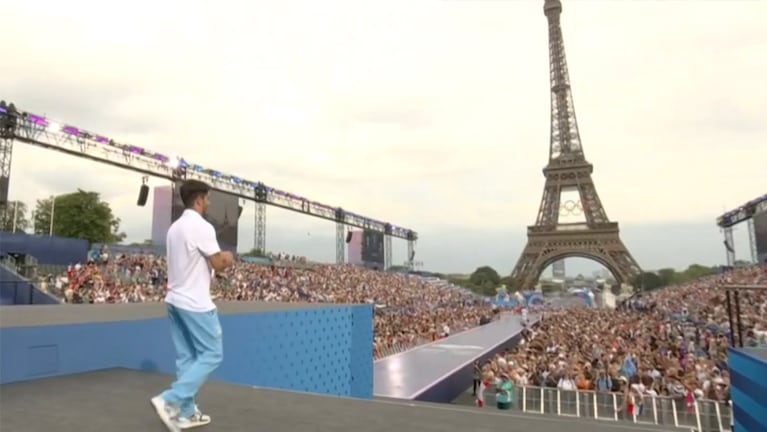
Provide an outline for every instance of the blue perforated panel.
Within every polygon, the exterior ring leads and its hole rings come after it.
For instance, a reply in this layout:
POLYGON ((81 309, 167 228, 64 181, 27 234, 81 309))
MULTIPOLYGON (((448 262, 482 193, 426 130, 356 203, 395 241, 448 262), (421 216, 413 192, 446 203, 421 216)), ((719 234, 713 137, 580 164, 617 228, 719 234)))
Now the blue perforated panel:
POLYGON ((373 359, 373 310, 372 306, 354 306, 352 310, 353 317, 352 322, 351 345, 351 394, 358 395, 356 397, 373 398, 373 362, 369 359, 373 359))
MULTIPOLYGON (((362 398, 372 398, 372 306, 323 308, 259 314, 227 315, 221 317, 224 341, 224 362, 211 378, 238 384, 362 398)), ((61 375, 119 367, 174 374, 174 358, 167 319, 41 327, 0 329, 0 383, 16 382, 38 377, 61 375), (45 345, 46 350, 34 349, 45 345)))
POLYGON ((352 319, 351 307, 343 307, 251 315, 227 316, 222 318, 225 346, 225 366, 216 375, 225 380, 252 385, 338 395, 350 395, 350 362, 352 319), (230 338, 236 338, 237 345, 230 343, 230 338))
POLYGON ((754 353, 748 353, 747 350, 728 348, 728 361, 730 368, 731 382, 732 386, 731 391, 734 413, 735 430, 747 432, 763 432, 767 423, 767 383, 763 378, 767 372, 767 361, 760 358, 754 353))

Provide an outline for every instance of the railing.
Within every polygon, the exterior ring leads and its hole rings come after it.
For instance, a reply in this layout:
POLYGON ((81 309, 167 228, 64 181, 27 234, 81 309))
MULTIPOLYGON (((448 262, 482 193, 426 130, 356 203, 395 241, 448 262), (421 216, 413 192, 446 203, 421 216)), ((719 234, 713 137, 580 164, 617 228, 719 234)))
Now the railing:
MULTIPOLYGON (((515 400, 512 408, 526 413, 543 414, 553 414, 559 416, 586 418, 608 421, 622 421, 640 424, 667 426, 700 432, 721 432, 730 431, 731 408, 728 403, 709 400, 695 400, 692 406, 688 407, 685 398, 676 398, 645 395, 642 411, 629 417, 625 409, 622 410, 624 394, 589 391, 560 390, 556 388, 524 387, 516 387, 515 392, 515 400)), ((485 398, 493 400, 495 396, 492 388, 485 390, 485 398)))
POLYGON ((402 352, 407 351, 414 348, 418 346, 424 345, 432 341, 429 339, 423 338, 419 338, 411 342, 401 342, 397 343, 387 346, 379 347, 374 350, 374 360, 379 360, 392 355, 398 354, 402 352))

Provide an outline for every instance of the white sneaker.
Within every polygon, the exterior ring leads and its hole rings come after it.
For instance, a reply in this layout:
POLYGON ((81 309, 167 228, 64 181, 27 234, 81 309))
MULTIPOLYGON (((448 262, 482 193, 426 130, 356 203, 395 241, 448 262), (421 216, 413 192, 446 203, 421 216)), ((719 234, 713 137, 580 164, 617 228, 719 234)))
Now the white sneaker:
POLYGON ((176 422, 180 429, 188 429, 203 426, 208 424, 212 421, 211 417, 202 413, 197 409, 194 415, 187 417, 179 417, 176 422))
POLYGON ((166 403, 163 398, 159 396, 155 396, 150 400, 155 409, 159 418, 170 432, 180 432, 180 427, 176 423, 175 419, 178 415, 178 410, 166 403))

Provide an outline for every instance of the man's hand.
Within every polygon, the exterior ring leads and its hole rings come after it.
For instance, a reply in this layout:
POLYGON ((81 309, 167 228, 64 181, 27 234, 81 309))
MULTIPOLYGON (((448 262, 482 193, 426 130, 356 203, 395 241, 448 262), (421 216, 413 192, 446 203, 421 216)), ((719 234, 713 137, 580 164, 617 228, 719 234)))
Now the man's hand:
POLYGON ((227 268, 232 266, 234 262, 234 257, 232 252, 228 251, 224 251, 220 252, 222 253, 225 263, 225 265, 227 268))
POLYGON ((234 262, 234 258, 232 252, 226 251, 221 251, 209 257, 208 260, 211 268, 212 268, 217 272, 223 271, 232 266, 234 262))

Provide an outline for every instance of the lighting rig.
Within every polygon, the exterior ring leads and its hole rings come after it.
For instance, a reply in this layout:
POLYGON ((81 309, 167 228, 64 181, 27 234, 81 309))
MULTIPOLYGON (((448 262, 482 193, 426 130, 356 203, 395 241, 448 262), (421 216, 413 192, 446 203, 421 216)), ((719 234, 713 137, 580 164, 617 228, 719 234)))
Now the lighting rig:
POLYGON ((269 205, 336 222, 336 263, 345 263, 345 245, 346 227, 355 227, 384 233, 385 268, 390 267, 392 262, 391 237, 407 240, 408 262, 411 263, 418 235, 415 231, 363 216, 339 207, 335 207, 266 185, 262 182, 249 180, 187 161, 183 157, 169 156, 137 146, 118 142, 104 135, 91 132, 81 128, 55 121, 44 116, 16 109, 14 105, 0 101, 0 190, 0 194, 7 191, 7 183, 10 177, 12 146, 14 140, 138 172, 147 175, 176 181, 186 179, 197 179, 208 183, 212 188, 256 203, 255 228, 255 248, 265 252, 266 216, 265 206, 269 205))
POLYGON ((727 262, 728 266, 734 266, 735 258, 733 231, 734 226, 748 220, 748 226, 750 250, 752 261, 757 262, 757 257, 755 231, 753 216, 762 211, 767 211, 767 193, 719 216, 716 220, 717 225, 724 231, 724 245, 726 250, 727 262))

